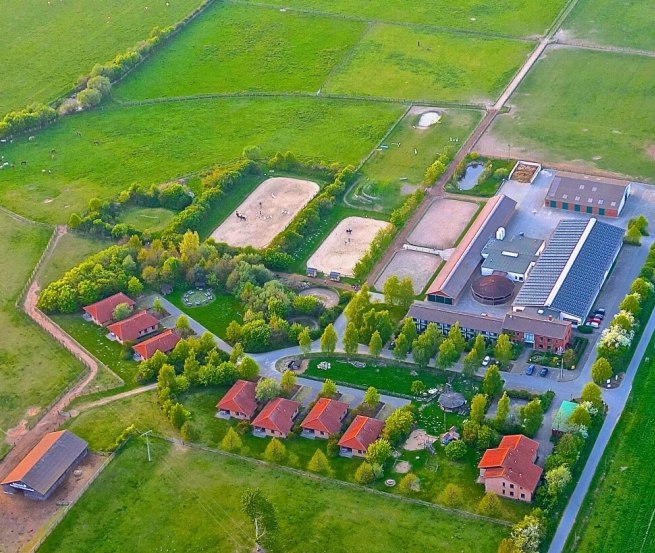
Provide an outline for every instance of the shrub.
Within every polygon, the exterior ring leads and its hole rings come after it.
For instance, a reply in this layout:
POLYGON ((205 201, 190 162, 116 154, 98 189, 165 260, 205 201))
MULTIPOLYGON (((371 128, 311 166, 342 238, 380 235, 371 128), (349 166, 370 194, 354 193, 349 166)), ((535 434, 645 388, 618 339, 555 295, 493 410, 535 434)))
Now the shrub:
POLYGON ((464 495, 461 487, 453 483, 449 483, 439 495, 438 498, 438 502, 445 505, 449 507, 458 507, 463 503, 464 499, 464 495))
POLYGON ((451 442, 446 446, 444 450, 447 458, 453 461, 457 461, 462 459, 466 455, 467 451, 466 444, 460 440, 456 440, 451 442))

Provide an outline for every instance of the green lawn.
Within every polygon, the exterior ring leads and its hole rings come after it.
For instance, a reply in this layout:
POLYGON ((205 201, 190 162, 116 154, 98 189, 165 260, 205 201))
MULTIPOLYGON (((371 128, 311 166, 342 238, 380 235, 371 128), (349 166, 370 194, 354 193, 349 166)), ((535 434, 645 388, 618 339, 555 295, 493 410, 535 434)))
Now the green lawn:
POLYGON ((66 222, 70 212, 83 211, 91 197, 110 198, 134 182, 145 183, 161 182, 205 168, 211 165, 237 159, 246 145, 260 145, 267 156, 279 150, 292 150, 301 158, 357 164, 371 149, 402 112, 403 106, 376 102, 340 101, 315 98, 243 98, 239 99, 209 99, 126 107, 110 104, 103 108, 68 117, 38 135, 32 143, 24 137, 3 148, 3 156, 17 166, 0 172, 0 203, 39 220, 66 222), (56 149, 55 159, 51 158, 51 149, 56 149))
POLYGON ((182 297, 186 289, 180 287, 167 297, 168 300, 210 331, 224 339, 226 335, 226 328, 232 320, 242 323, 243 309, 239 301, 234 296, 227 294, 216 294, 216 300, 208 305, 195 307, 188 307, 183 304, 182 297))
POLYGON ((41 548, 42 552, 131 551, 226 551, 249 552, 253 550, 252 529, 240 508, 241 496, 246 488, 260 487, 278 508, 278 543, 270 552, 316 552, 321 551, 359 553, 369 552, 373 543, 377 553, 433 550, 442 553, 458 553, 462 551, 495 552, 499 541, 508 533, 505 527, 371 494, 323 481, 317 481, 268 466, 257 465, 207 452, 174 447, 156 440, 151 440, 153 462, 146 462, 145 442, 138 438, 133 440, 122 450, 49 537, 41 548))
POLYGON ((159 232, 165 229, 175 216, 176 212, 166 208, 140 207, 129 207, 121 214, 120 221, 131 225, 144 232, 152 233, 159 232))
POLYGON ((237 4, 216 3, 174 41, 117 89, 116 96, 122 99, 139 99, 212 93, 230 93, 247 91, 316 92, 332 69, 358 40, 365 28, 365 23, 318 16, 314 16, 237 4))
POLYGON ((391 25, 378 24, 372 27, 355 49, 352 55, 328 81, 325 87, 327 92, 365 96, 391 97, 401 99, 469 103, 478 103, 493 100, 507 84, 534 47, 533 43, 496 38, 488 38, 391 25))
POLYGON ((613 0, 579 0, 574 9, 564 22, 563 28, 567 33, 568 38, 599 44, 649 50, 655 50, 655 34, 653 30, 653 23, 655 19, 655 4, 650 0, 632 0, 620 2, 613 0))
MULTIPOLYGON (((527 36, 543 34, 552 23, 565 4, 565 0, 527 0, 520 2, 509 0, 459 0, 455 3, 451 0, 423 0, 419 2, 413 2, 410 10, 405 0, 388 0, 384 2, 372 2, 368 0, 267 0, 267 4, 310 10, 357 18, 390 22, 409 23, 428 26, 447 27, 476 32, 494 32, 517 36, 527 36)), ((250 0, 258 4, 259 0, 250 0)))
MULTIPOLYGON (((0 327, 3 331, 0 347, 0 430, 5 431, 15 426, 23 419, 31 423, 74 380, 82 373, 82 366, 27 317, 15 307, 15 302, 37 261, 41 255, 51 234, 50 229, 20 222, 0 213, 0 258, 4 260, 2 278, 0 282, 0 327)), ((9 450, 2 437, 0 441, 0 458, 9 450)))
POLYGON ((200 0, 171 0, 167 2, 148 2, 144 0, 107 0, 91 4, 88 0, 45 1, 41 0, 21 0, 23 1, 5 5, 0 23, 0 36, 8 37, 0 54, 0 66, 3 70, 0 98, 0 116, 12 109, 21 108, 32 102, 52 100, 71 89, 80 75, 89 73, 94 64, 107 61, 148 36, 155 26, 164 27, 181 20, 200 4, 200 0))
POLYGON ((655 413, 648 398, 655 392, 655 342, 651 343, 634 381, 631 394, 601 461, 565 550, 571 553, 579 551, 593 551, 597 553, 613 553, 619 551, 649 552, 655 550, 655 533, 649 532, 655 500, 655 489, 652 484, 651 472, 655 455, 655 433, 643 430, 652 428, 655 423, 655 413))
POLYGON ((655 139, 652 132, 655 115, 655 97, 652 86, 655 81, 655 58, 560 48, 551 48, 528 75, 509 102, 514 106, 509 113, 498 117, 491 130, 495 140, 506 150, 509 143, 513 151, 535 159, 553 162, 575 162, 584 165, 649 180, 655 180, 655 139))
POLYGON ((504 179, 493 175, 499 169, 505 169, 509 173, 516 163, 515 160, 492 159, 488 159, 480 157, 475 161, 485 165, 490 161, 492 165, 492 171, 490 176, 481 182, 479 181, 473 188, 466 190, 461 190, 456 182, 450 181, 446 188, 448 192, 470 196, 484 197, 489 198, 494 196, 498 190, 504 179))

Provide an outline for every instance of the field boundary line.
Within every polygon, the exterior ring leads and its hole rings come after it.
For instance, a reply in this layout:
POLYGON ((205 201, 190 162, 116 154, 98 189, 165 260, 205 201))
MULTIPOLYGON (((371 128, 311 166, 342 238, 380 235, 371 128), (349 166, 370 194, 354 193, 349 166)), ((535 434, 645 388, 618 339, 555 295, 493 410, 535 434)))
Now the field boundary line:
POLYGON ((41 226, 47 228, 52 228, 52 225, 31 219, 28 218, 22 215, 12 211, 0 205, 0 211, 9 217, 13 219, 26 224, 33 225, 41 226))
POLYGON ((628 55, 646 57, 655 57, 655 51, 635 49, 630 48, 596 44, 583 41, 561 40, 555 39, 553 44, 565 48, 616 54, 628 55))
POLYGON ((545 35, 545 37, 551 38, 559 31, 566 20, 570 14, 576 6, 580 0, 569 0, 568 2, 562 9, 555 19, 545 35))

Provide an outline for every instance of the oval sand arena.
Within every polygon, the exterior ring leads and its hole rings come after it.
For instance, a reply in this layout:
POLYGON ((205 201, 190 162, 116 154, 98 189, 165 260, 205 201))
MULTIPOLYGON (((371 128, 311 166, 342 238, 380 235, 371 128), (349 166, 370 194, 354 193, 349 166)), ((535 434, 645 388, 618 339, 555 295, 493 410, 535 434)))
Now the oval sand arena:
POLYGON ((315 182, 285 177, 277 177, 264 180, 241 204, 211 235, 214 240, 238 247, 251 246, 257 248, 263 248, 269 245, 276 235, 286 228, 297 214, 319 191, 319 186, 315 182))
POLYGON ((306 265, 326 274, 334 271, 343 276, 353 276, 353 270, 356 264, 366 251, 374 237, 380 229, 387 227, 390 223, 373 219, 358 217, 349 217, 341 221, 338 225, 310 258, 306 265))

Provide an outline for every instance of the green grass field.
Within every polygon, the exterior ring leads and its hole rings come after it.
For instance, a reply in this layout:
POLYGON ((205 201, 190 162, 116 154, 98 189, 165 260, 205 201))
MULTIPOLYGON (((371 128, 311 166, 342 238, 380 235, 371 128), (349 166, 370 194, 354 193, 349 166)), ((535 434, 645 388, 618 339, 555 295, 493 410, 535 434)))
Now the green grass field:
POLYGON ((655 4, 649 0, 634 0, 619 2, 612 0, 580 0, 563 24, 563 28, 566 32, 567 38, 604 45, 634 48, 654 51, 655 47, 655 34, 653 30, 653 21, 655 21, 655 4))
POLYGON ((392 25, 379 24, 372 27, 355 49, 351 57, 330 78, 325 86, 325 90, 332 93, 444 102, 480 103, 494 99, 507 84, 534 46, 533 43, 495 38, 485 38, 392 25))
POLYGON ((301 15, 296 13, 236 4, 216 3, 158 55, 152 58, 136 73, 117 89, 116 96, 122 99, 139 99, 212 93, 230 93, 247 91, 316 92, 334 67, 349 49, 355 45, 365 28, 365 23, 332 18, 301 15))
POLYGON ((225 294, 216 294, 216 300, 206 306, 190 307, 185 306, 182 301, 182 297, 186 289, 180 288, 172 293, 166 298, 172 303, 210 331, 224 339, 226 335, 226 328, 232 320, 242 323, 243 309, 238 299, 231 295, 225 294))
POLYGON ((121 222, 129 224, 142 231, 152 233, 161 231, 167 227, 176 214, 176 212, 165 208, 155 208, 129 207, 122 213, 120 218, 121 222))
POLYGON ((522 155, 527 155, 531 158, 553 162, 566 162, 574 160, 579 164, 650 180, 655 180, 655 139, 652 132, 652 123, 655 119, 655 97, 652 93, 652 84, 655 80, 655 59, 645 57, 558 48, 547 50, 545 59, 540 60, 509 101, 514 107, 510 113, 498 117, 490 133, 506 152, 508 143, 522 155))
MULTIPOLYGON (((82 367, 75 359, 62 349, 15 307, 15 302, 30 274, 42 253, 50 236, 50 229, 21 223, 0 212, 0 256, 4 261, 2 279, 0 283, 0 328, 4 329, 0 351, 0 429, 4 432, 15 426, 23 419, 32 422, 82 371, 82 367)), ((3 437, 0 441, 0 458, 8 449, 3 437)))
POLYGON ((5 158, 16 163, 15 167, 0 172, 0 204, 39 220, 64 223, 71 212, 83 210, 91 197, 111 197, 134 182, 157 183, 199 170, 211 165, 237 159, 246 145, 259 145, 268 156, 279 150, 290 150, 305 158, 356 164, 365 156, 402 112, 402 106, 392 104, 298 98, 242 98, 187 101, 125 107, 110 104, 105 108, 69 117, 39 134, 33 143, 23 138, 2 149, 5 158), (55 160, 51 158, 51 149, 56 149, 55 160))
POLYGON ((94 64, 108 61, 129 47, 146 38, 155 26, 165 27, 181 20, 200 4, 200 0, 176 0, 153 2, 142 0, 109 0, 92 4, 87 0, 71 0, 46 2, 42 0, 25 0, 5 7, 0 22, 0 36, 8 37, 0 54, 0 65, 3 69, 2 88, 0 95, 0 116, 9 110, 21 108, 32 102, 50 101, 72 88, 80 75, 89 73, 94 64))
POLYGON ((507 528, 482 521, 463 518, 450 513, 405 503, 327 482, 310 479, 272 467, 253 464, 207 452, 174 447, 156 440, 151 441, 153 462, 146 462, 145 442, 134 438, 117 456, 54 531, 41 548, 43 552, 66 551, 72 553, 92 550, 98 553, 123 550, 139 551, 226 551, 249 552, 253 550, 252 530, 240 507, 241 496, 247 487, 260 487, 279 509, 278 545, 269 551, 299 552, 320 551, 362 553, 371 551, 371 543, 378 553, 431 550, 447 553, 458 553, 463 550, 490 553, 496 551, 497 544, 507 532, 507 528))
POLYGON ((655 414, 648 399, 655 393, 655 381, 654 342, 651 343, 634 381, 631 394, 601 461, 565 550, 566 552, 591 551, 595 553, 612 553, 620 551, 648 552, 655 550, 655 535, 650 529, 655 501, 655 490, 652 485, 651 471, 655 457, 655 435, 647 430, 655 424, 655 414))
MULTIPOLYGON (((475 32, 487 32, 500 33, 515 36, 529 36, 543 34, 556 17, 565 4, 565 0, 547 0, 540 2, 536 0, 528 0, 518 3, 511 0, 497 0, 490 2, 483 0, 462 0, 455 2, 448 0, 425 0, 413 3, 410 10, 404 0, 389 0, 382 3, 372 2, 368 0, 267 0, 266 4, 272 4, 287 8, 292 7, 302 10, 315 11, 369 20, 415 24, 428 26, 445 27, 475 32)), ((251 0, 256 4, 260 0, 251 0)))

